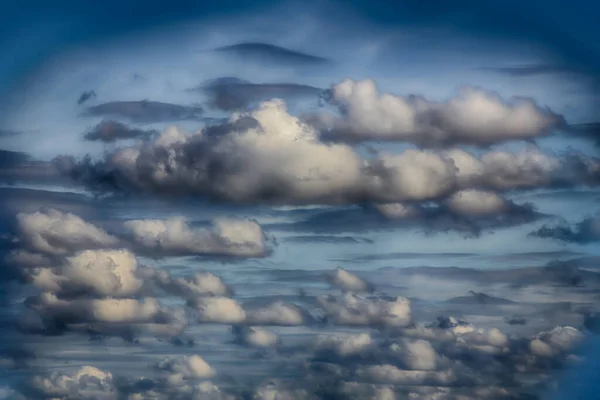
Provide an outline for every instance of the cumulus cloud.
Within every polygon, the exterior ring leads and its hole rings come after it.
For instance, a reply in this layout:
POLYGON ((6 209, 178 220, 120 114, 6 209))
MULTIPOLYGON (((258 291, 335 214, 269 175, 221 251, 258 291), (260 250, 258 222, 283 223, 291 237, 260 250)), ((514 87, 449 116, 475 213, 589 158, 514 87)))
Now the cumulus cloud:
POLYGON ((32 396, 43 398, 69 398, 87 400, 113 400, 117 397, 117 392, 113 382, 113 378, 112 374, 91 366, 84 366, 71 374, 66 374, 54 373, 48 376, 35 376, 25 390, 26 394, 31 393, 32 396))
POLYGON ((184 218, 172 218, 165 220, 138 220, 128 221, 123 224, 130 234, 131 240, 137 245, 136 249, 159 255, 200 255, 204 254, 246 257, 255 257, 265 255, 267 251, 264 234, 259 224, 254 221, 247 220, 219 219, 214 220, 211 229, 192 229, 184 218))
POLYGON ((237 343, 256 348, 271 348, 277 346, 280 342, 280 338, 276 333, 261 327, 256 327, 234 326, 233 329, 233 333, 237 343))
POLYGON ((176 359, 168 357, 162 359, 156 364, 156 368, 169 374, 168 379, 170 383, 175 384, 180 383, 187 379, 209 379, 215 376, 216 372, 204 359, 197 355, 193 355, 189 356, 185 356, 176 359))
POLYGON ((142 100, 138 101, 117 101, 99 104, 94 106, 88 107, 84 113, 85 116, 100 117, 124 118, 133 122, 140 123, 147 123, 164 122, 188 120, 198 120, 203 112, 203 108, 196 106, 186 106, 175 104, 156 101, 142 100))
POLYGON ((98 141, 106 143, 113 142, 120 140, 143 138, 157 133, 156 131, 133 128, 121 122, 109 120, 104 120, 97 124, 93 129, 84 135, 84 139, 88 141, 98 141))
POLYGON ((118 239, 75 215, 54 210, 49 210, 44 212, 26 213, 17 214, 17 226, 19 237, 24 247, 32 251, 52 255, 64 255, 78 250, 111 247, 118 245, 118 239))
POLYGON ((314 343, 315 353, 326 356, 331 354, 337 357, 344 357, 364 355, 369 350, 373 347, 374 342, 370 334, 366 333, 359 333, 361 334, 338 335, 319 335, 314 343))
POLYGON ((329 321, 335 324, 344 325, 361 325, 391 327, 404 327, 408 326, 412 323, 411 308, 411 303, 407 298, 399 297, 392 300, 388 300, 377 298, 364 298, 351 293, 347 293, 340 297, 326 296, 319 296, 318 299, 319 304, 324 311, 329 321))
POLYGON ((234 299, 226 297, 203 297, 195 299, 191 304, 198 312, 198 318, 200 322, 209 323, 236 324, 243 323, 246 319, 246 313, 240 304, 234 299))
POLYGON ((438 359, 439 357, 430 342, 423 340, 403 340, 400 344, 396 343, 392 344, 389 349, 391 353, 399 355, 402 362, 406 369, 413 370, 424 370, 422 371, 436 370, 438 365, 438 359))
POLYGON ((169 272, 164 270, 148 268, 144 270, 144 275, 165 292, 172 295, 181 297, 185 299, 192 300, 198 297, 207 296, 215 296, 226 297, 231 295, 232 291, 222 280, 221 278, 209 272, 197 272, 188 277, 173 277, 169 272))
POLYGON ((435 102, 419 96, 412 95, 404 97, 379 92, 375 82, 370 79, 358 81, 347 79, 331 87, 329 91, 329 101, 340 108, 341 118, 334 120, 330 135, 336 139, 361 141, 376 140, 407 141, 424 146, 445 146, 457 144, 471 144, 484 146, 505 141, 533 139, 548 134, 552 129, 566 125, 563 117, 537 105, 532 99, 514 98, 506 101, 497 94, 477 88, 463 88, 458 95, 445 102, 435 102))
POLYGON ((59 157, 54 163, 63 173, 97 191, 124 191, 147 192, 163 195, 196 195, 239 203, 322 204, 353 203, 368 201, 375 203, 409 203, 440 200, 460 190, 477 189, 491 191, 522 190, 557 186, 594 185, 598 183, 599 161, 580 154, 557 156, 530 149, 517 152, 491 151, 479 157, 460 149, 438 150, 406 150, 397 154, 381 153, 364 159, 349 145, 321 141, 316 130, 288 113, 285 104, 280 99, 261 103, 257 110, 246 114, 234 114, 218 136, 202 131, 191 134, 172 127, 152 139, 131 147, 118 148, 97 162, 87 158, 80 161, 67 157, 59 157), (256 121, 249 125, 240 121, 256 121))
POLYGON ((264 307, 248 310, 247 316, 249 323, 257 325, 273 325, 292 326, 303 325, 309 321, 309 317, 302 309, 295 305, 285 303, 281 301, 276 301, 264 307))
POLYGON ((329 278, 330 283, 334 286, 346 291, 357 292, 367 292, 372 291, 372 286, 366 281, 362 279, 356 275, 343 269, 338 266, 334 272, 329 278))
POLYGON ((549 331, 540 333, 530 341, 529 348, 532 354, 541 357, 550 357, 566 353, 570 351, 583 340, 584 334, 575 328, 568 326, 558 326, 549 331))

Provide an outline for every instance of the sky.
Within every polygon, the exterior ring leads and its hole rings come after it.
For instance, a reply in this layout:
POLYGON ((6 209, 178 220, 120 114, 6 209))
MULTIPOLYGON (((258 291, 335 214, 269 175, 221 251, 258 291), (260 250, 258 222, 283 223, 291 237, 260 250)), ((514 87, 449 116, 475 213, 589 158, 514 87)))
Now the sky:
POLYGON ((216 4, 193 1, 109 1, 97 5, 74 1, 40 2, 31 0, 7 6, 0 15, 0 90, 0 166, 1 292, 0 399, 379 399, 586 399, 596 393, 599 320, 600 165, 598 108, 600 60, 593 6, 581 1, 482 2, 394 1, 224 1, 216 4))

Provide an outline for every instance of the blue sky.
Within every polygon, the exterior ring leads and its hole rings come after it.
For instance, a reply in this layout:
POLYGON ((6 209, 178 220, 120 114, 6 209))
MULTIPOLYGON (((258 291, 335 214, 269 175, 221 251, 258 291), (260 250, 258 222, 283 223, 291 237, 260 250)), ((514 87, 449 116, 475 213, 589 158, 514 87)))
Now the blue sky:
MULTIPOLYGON (((26 153, 33 161, 0 163, 4 268, 0 283, 9 289, 2 316, 6 323, 16 316, 20 330, 6 329, 7 342, 38 357, 16 356, 0 345, 2 399, 41 398, 56 393, 89 399, 97 389, 108 400, 124 394, 151 396, 150 390, 119 381, 147 375, 158 398, 176 399, 209 390, 214 399, 237 398, 246 390, 261 400, 276 392, 291 399, 323 398, 317 388, 342 381, 365 398, 390 399, 388 389, 396 396, 440 393, 498 399, 510 392, 576 398, 576 387, 553 393, 552 383, 585 366, 586 343, 598 332, 599 247, 597 131, 576 137, 572 125, 598 122, 600 56, 595 7, 583 1, 505 2, 368 1, 326 2, 221 1, 218 5, 195 1, 109 1, 99 4, 61 0, 50 5, 32 0, 5 7, 0 18, 0 51, 8 56, 0 64, 0 134, 1 151, 26 153), (254 84, 305 84, 309 93, 287 98, 287 110, 263 107, 255 100, 236 110, 215 107, 210 91, 196 88, 222 77, 236 77, 254 84), (534 126, 550 110, 567 121, 526 141, 516 121, 532 122, 528 114, 507 114, 498 130, 477 122, 511 107, 511 97, 534 100, 534 126), (84 115, 114 102, 158 101, 182 108, 203 107, 200 119, 156 110, 151 120, 120 119, 113 114, 84 115), (534 154, 527 159, 488 161, 475 184, 446 169, 449 148, 462 148, 484 159, 487 154, 534 154), (397 96, 425 98, 425 130, 405 133, 397 96), (109 118, 139 130, 135 138, 106 144, 83 138, 109 118), (78 367, 99 367, 100 389, 51 380, 42 389, 27 379, 60 372, 76 383, 78 367), (245 42, 264 43, 297 52, 292 62, 279 55, 226 54, 213 49, 245 42), (486 102, 446 109, 464 86, 479 88, 503 99, 497 107, 486 102), (343 99, 343 80, 374 80, 384 101, 369 103, 370 96, 343 99), (348 334, 369 335, 369 343, 351 358, 336 347, 348 334), (216 377, 181 371, 191 354, 201 355, 217 372, 216 377), (233 289, 218 308, 204 288, 218 283, 204 274, 209 271, 233 289), (378 307, 388 307, 390 296, 411 300, 410 326, 397 306, 393 322, 378 307), (82 310, 108 308, 112 296, 139 307, 114 323, 126 305, 89 318, 82 310), (517 138, 474 147, 469 126, 473 119, 482 136, 516 134, 517 138), (124 285, 129 268, 141 287, 125 294, 103 284, 115 278, 124 285), (419 214, 401 218, 381 210, 382 202, 417 208, 419 214), (343 311, 322 300, 328 294, 347 302, 356 292, 367 297, 343 311), (418 138, 437 129, 450 140, 422 150, 418 138), (430 326, 440 317, 464 318, 470 325, 466 333, 459 327, 430 326), (75 169, 62 176, 53 169, 58 156, 73 157, 75 169), (113 250, 133 255, 116 260, 118 275, 101 258, 113 250), (256 348, 269 334, 243 330, 251 326, 272 331, 281 341, 256 348), (334 122, 331 132, 311 124, 327 111, 334 122), (108 181, 117 192, 94 197, 91 190, 108 181), (464 204, 455 195, 472 190, 482 196, 464 204), (261 126, 231 129, 245 115, 261 126), (144 316, 150 308, 147 298, 161 305, 149 322, 144 316), (392 341, 400 350, 397 360, 384 355, 392 341), (414 388, 403 381, 408 376, 427 376, 414 388), (360 293, 355 282, 375 287, 373 294, 360 293), (82 272, 88 256, 97 278, 82 272), (93 90, 96 96, 78 105, 80 94, 93 90), (329 88, 340 103, 319 98, 329 88), (392 160, 415 150, 422 158, 392 160), (493 296, 488 305, 469 290, 493 296), (376 372, 393 364, 394 372, 383 377, 376 372), (325 57, 330 63, 312 65, 314 57, 325 57), (174 344, 193 338, 193 348, 174 344), (331 369, 318 376, 325 359, 331 369), (193 295, 185 294, 191 285, 199 285, 193 295), (261 254, 238 253, 250 247, 261 254), (435 366, 421 367, 432 356, 435 366), (386 153, 398 168, 387 166, 386 153), (381 141, 389 129, 394 139, 381 141), (90 153, 92 161, 76 164, 90 153), (184 329, 171 334, 184 319, 184 329)), ((336 385, 340 398, 354 398, 336 385)), ((351 336, 345 346, 357 346, 351 336)))

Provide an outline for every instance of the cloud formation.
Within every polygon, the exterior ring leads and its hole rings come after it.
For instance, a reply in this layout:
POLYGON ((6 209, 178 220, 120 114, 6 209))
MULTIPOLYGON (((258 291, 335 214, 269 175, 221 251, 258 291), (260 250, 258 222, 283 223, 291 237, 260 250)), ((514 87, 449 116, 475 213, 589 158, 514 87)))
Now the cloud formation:
POLYGON ((331 87, 329 94, 331 103, 339 107, 341 118, 333 120, 330 136, 336 139, 356 141, 382 140, 395 141, 407 141, 418 145, 430 147, 464 144, 484 146, 511 140, 527 140, 542 136, 565 124, 564 118, 548 109, 540 107, 531 99, 516 99, 504 100, 499 95, 476 88, 463 88, 458 95, 445 102, 435 102, 419 96, 412 95, 404 97, 379 92, 375 82, 369 79, 358 81, 347 79, 331 87))
POLYGON ((361 203, 366 201, 381 203, 438 201, 460 190, 475 189, 502 191, 598 184, 599 163, 597 159, 575 153, 562 156, 547 154, 535 149, 528 149, 513 153, 498 150, 485 153, 479 157, 460 149, 438 151, 409 149, 397 154, 380 153, 371 158, 362 158, 350 145, 322 142, 315 130, 287 112, 285 103, 278 99, 261 103, 258 109, 247 114, 234 114, 228 124, 236 129, 226 128, 223 134, 213 135, 203 130, 193 134, 171 127, 155 138, 135 146, 117 149, 97 163, 88 158, 81 161, 62 156, 55 161, 58 168, 73 179, 101 192, 138 191, 166 196, 192 195, 238 203, 315 204, 361 203), (256 121, 247 124, 240 121, 256 121))
POLYGON ((84 135, 84 139, 88 141, 98 141, 106 143, 114 142, 119 140, 123 140, 143 138, 157 133, 156 131, 139 129, 130 127, 123 123, 117 121, 105 120, 97 124, 93 129, 84 135))
POLYGON ((545 225, 530 234, 532 236, 543 238, 553 239, 565 242, 584 244, 592 243, 600 241, 600 213, 596 213, 593 217, 586 218, 572 226, 566 223, 556 224, 558 225, 545 225))

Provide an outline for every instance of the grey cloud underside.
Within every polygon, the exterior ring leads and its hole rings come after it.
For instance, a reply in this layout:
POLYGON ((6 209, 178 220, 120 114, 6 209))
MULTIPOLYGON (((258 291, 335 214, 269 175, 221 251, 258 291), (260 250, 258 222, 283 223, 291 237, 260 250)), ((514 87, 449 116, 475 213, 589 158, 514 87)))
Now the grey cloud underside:
POLYGON ((584 244, 594 243, 600 241, 600 220, 597 214, 596 216, 587 218, 573 225, 570 225, 565 222, 553 225, 544 225, 536 231, 530 233, 530 235, 542 238, 554 239, 559 241, 584 244))
POLYGON ((78 99, 77 102, 78 105, 81 105, 89 101, 93 100, 97 98, 97 93, 93 90, 87 90, 83 92, 82 93, 78 99))
POLYGON ((117 101, 105 103, 90 107, 82 114, 86 116, 124 118, 129 121, 139 123, 168 122, 187 120, 200 120, 203 109, 198 106, 186 106, 156 101, 141 100, 139 101, 117 101))
POLYGON ((292 83, 254 83, 236 78, 230 77, 223 78, 219 78, 206 82, 199 87, 191 90, 206 93, 209 97, 209 101, 212 106, 225 111, 244 110, 250 106, 262 101, 266 101, 275 98, 283 99, 289 102, 300 99, 314 99, 316 104, 323 90, 312 86, 292 83))
POLYGON ((325 58, 296 51, 275 45, 257 42, 248 42, 246 43, 240 43, 221 47, 214 49, 214 52, 232 56, 249 61, 274 65, 280 65, 297 67, 308 66, 327 66, 332 62, 325 58))

